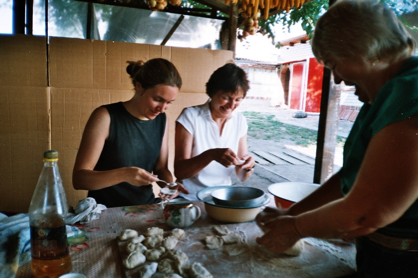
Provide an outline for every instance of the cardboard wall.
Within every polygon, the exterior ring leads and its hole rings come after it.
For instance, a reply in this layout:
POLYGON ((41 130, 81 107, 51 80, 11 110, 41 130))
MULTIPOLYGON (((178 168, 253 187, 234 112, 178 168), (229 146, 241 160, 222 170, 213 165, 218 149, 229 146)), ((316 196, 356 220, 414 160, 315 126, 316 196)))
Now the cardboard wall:
POLYGON ((42 166, 42 152, 50 148, 57 149, 60 153, 59 165, 69 205, 75 206, 79 200, 86 197, 86 191, 74 190, 71 181, 72 169, 84 127, 93 109, 103 104, 127 100, 135 94, 129 77, 125 70, 128 60, 147 60, 154 57, 163 57, 172 61, 178 69, 183 79, 183 85, 180 95, 167 111, 170 128, 169 142, 170 146, 170 169, 173 170, 174 124, 176 118, 184 107, 202 103, 208 98, 205 93, 205 83, 213 71, 225 63, 233 60, 233 53, 229 51, 214 51, 203 49, 192 49, 116 42, 61 38, 50 38, 47 51, 46 38, 29 36, 7 36, 0 36, 0 57, 2 64, 0 71, 0 117, 0 151, 2 155, 0 162, 0 212, 26 212, 42 166))

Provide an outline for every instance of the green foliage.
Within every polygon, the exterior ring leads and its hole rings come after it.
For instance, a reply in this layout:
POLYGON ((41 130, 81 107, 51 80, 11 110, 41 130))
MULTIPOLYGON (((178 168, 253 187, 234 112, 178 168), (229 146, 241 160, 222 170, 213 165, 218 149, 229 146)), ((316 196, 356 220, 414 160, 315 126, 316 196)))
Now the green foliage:
POLYGON ((328 7, 329 0, 314 0, 306 3, 299 9, 293 8, 288 12, 284 11, 273 15, 269 17, 267 21, 262 20, 258 21, 261 28, 260 32, 264 34, 269 34, 269 38, 270 37, 274 39, 274 35, 273 28, 277 25, 281 24, 285 30, 289 30, 292 25, 300 24, 302 28, 310 38, 312 36, 316 23, 319 17, 325 12, 328 7))

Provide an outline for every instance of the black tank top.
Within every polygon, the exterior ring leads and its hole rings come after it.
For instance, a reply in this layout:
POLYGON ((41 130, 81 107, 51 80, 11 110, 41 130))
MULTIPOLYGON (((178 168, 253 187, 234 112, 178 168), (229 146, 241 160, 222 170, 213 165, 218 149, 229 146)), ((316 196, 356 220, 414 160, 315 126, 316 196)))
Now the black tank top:
MULTIPOLYGON (((155 119, 146 121, 140 120, 132 116, 125 108, 121 102, 101 106, 108 110, 111 119, 110 123, 109 134, 97 164, 96 163, 95 170, 100 171, 115 169, 121 167, 136 166, 152 172, 159 157, 166 123, 166 117, 165 113, 159 114, 155 119)), ((154 203, 158 201, 153 192, 152 185, 137 187, 124 182, 113 186, 98 190, 88 191, 88 196, 93 197, 98 203, 103 204, 108 207, 114 207, 154 203)))

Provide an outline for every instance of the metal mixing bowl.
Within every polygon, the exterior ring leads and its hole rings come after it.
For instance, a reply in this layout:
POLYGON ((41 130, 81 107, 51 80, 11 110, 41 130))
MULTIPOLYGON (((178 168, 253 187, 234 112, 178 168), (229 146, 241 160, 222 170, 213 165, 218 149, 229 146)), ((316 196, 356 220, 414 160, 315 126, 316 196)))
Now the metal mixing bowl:
POLYGON ((215 203, 222 206, 239 207, 257 207, 261 205, 265 198, 265 192, 257 188, 249 187, 230 187, 214 190, 211 194, 212 198, 215 203))

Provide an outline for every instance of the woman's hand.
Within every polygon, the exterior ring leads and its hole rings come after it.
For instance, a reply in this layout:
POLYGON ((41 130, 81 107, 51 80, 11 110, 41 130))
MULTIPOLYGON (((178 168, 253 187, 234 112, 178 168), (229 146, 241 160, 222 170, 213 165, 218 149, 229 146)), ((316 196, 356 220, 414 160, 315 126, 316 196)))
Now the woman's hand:
POLYGON ((158 180, 156 176, 149 172, 141 168, 137 167, 128 167, 124 169, 126 169, 125 180, 128 183, 134 186, 140 186, 149 185, 157 181, 158 180))
POLYGON ((255 162, 251 155, 245 155, 245 156, 238 160, 238 164, 234 164, 236 165, 235 169, 237 176, 239 179, 239 180, 243 182, 247 180, 252 174, 254 170, 255 162))
POLYGON ((263 223, 262 227, 264 232, 265 232, 263 236, 256 239, 257 243, 263 246, 268 250, 274 253, 278 254, 283 253, 289 249, 292 248, 301 237, 295 226, 295 217, 289 216, 278 215, 277 217, 268 221, 263 223))
POLYGON ((256 217, 256 222, 259 227, 264 231, 266 231, 264 228, 266 224, 270 223, 270 222, 275 220, 279 217, 286 215, 287 215, 287 210, 285 210, 277 208, 269 207, 265 207, 264 210, 259 213, 256 217))
POLYGON ((171 192, 167 193, 161 191, 159 194, 159 197, 163 200, 170 200, 175 198, 179 196, 180 193, 188 194, 189 192, 183 185, 183 184, 179 182, 175 182, 178 184, 176 186, 170 187, 166 186, 166 188, 170 188, 171 190, 175 190, 175 192, 171 192))
POLYGON ((229 148, 216 148, 211 150, 213 156, 212 157, 213 159, 221 164, 226 167, 228 167, 232 165, 239 165, 240 163, 235 152, 229 148))

